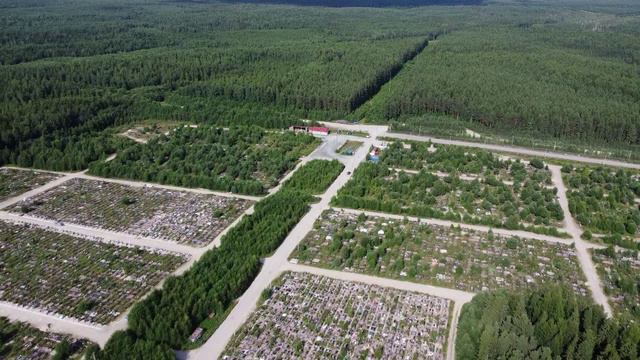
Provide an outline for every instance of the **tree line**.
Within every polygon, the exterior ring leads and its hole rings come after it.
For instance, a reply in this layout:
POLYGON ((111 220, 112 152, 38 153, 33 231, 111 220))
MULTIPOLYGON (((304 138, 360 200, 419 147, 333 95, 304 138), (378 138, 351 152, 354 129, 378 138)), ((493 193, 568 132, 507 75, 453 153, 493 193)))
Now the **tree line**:
MULTIPOLYGON (((555 27, 545 26, 523 28, 515 26, 489 26, 449 33, 430 45, 395 78, 383 92, 355 114, 369 120, 386 121, 435 113, 469 121, 485 132, 504 134, 532 134, 546 138, 579 140, 585 143, 640 145, 640 82, 636 64, 629 63, 625 54, 606 50, 606 43, 611 39, 620 44, 631 43, 626 33, 611 32, 604 36, 578 31, 568 25, 555 27)), ((640 55, 640 49, 636 46, 628 50, 640 55)), ((418 122, 413 127, 418 130, 418 122)))
POLYGON ((232 303, 247 289, 260 270, 260 259, 276 249, 293 227, 307 211, 312 197, 304 193, 288 191, 282 191, 261 201, 255 205, 255 212, 245 218, 222 238, 220 247, 211 250, 204 254, 192 268, 181 276, 168 278, 161 290, 156 290, 144 300, 134 305, 128 317, 128 330, 114 334, 99 355, 98 359, 112 359, 132 358, 149 359, 162 358, 173 359, 172 349, 181 349, 189 336, 201 322, 211 316, 222 321, 232 303))
POLYGON ((485 292, 476 295, 470 303, 464 305, 459 320, 456 344, 456 358, 461 359, 602 359, 617 359, 626 360, 637 359, 640 354, 640 325, 628 319, 618 318, 608 319, 601 306, 596 306, 590 299, 578 296, 571 290, 564 287, 549 286, 541 288, 514 292, 503 291, 485 292))
POLYGON ((328 160, 313 160, 305 165, 293 174, 291 178, 284 183, 283 188, 301 191, 313 194, 319 194, 326 190, 330 184, 332 184, 337 177, 344 170, 344 165, 336 160, 326 161, 328 160))
MULTIPOLYGON (((304 191, 289 188, 285 186, 276 193, 256 203, 252 214, 245 217, 222 238, 220 247, 208 251, 186 272, 181 276, 168 278, 162 289, 154 291, 151 295, 133 307, 128 317, 128 329, 114 334, 102 351, 95 353, 96 359, 104 360, 128 358, 147 359, 174 359, 173 349, 181 349, 197 326, 206 319, 213 318, 217 324, 222 322, 233 303, 250 285, 260 270, 262 259, 277 249, 289 232, 307 212, 310 205, 316 199, 309 193, 321 190, 316 187, 304 187, 304 191)), ((304 168, 310 166, 315 169, 318 165, 309 163, 298 170, 310 173, 304 168)))
MULTIPOLYGON (((302 118, 313 117, 324 119, 344 116, 375 93, 377 89, 395 74, 405 61, 414 56, 426 43, 424 36, 403 36, 390 39, 357 38, 338 42, 337 36, 323 36, 321 41, 309 42, 302 38, 291 40, 286 31, 269 33, 259 44, 250 41, 252 34, 234 34, 228 42, 217 46, 180 48, 164 47, 106 55, 31 62, 2 67, 0 73, 0 164, 10 163, 59 170, 75 170, 105 156, 98 144, 94 133, 140 120, 179 120, 220 125, 251 124, 273 128, 287 127, 302 118), (55 147, 64 151, 63 155, 74 160, 46 160, 45 146, 55 147), (54 144, 77 142, 83 139, 86 150, 54 144), (45 147, 37 144, 39 139, 44 142, 45 147)), ((318 36, 306 30, 301 30, 301 35, 318 36)))

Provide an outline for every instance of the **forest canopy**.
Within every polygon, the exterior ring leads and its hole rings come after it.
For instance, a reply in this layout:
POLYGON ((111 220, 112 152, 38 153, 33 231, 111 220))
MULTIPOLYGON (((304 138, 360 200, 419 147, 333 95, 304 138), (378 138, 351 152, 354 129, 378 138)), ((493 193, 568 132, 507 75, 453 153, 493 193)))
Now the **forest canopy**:
POLYGON ((607 318, 601 307, 594 305, 589 299, 575 295, 570 289, 553 286, 519 292, 496 291, 480 293, 468 304, 464 305, 459 322, 456 345, 456 359, 557 359, 561 358, 588 359, 637 359, 640 352, 640 325, 628 320, 607 318))
POLYGON ((275 186, 283 175, 294 168, 300 157, 307 155, 313 151, 318 143, 317 139, 308 134, 295 134, 291 132, 269 132, 257 127, 232 127, 228 129, 205 126, 196 127, 184 126, 152 139, 146 144, 137 144, 122 150, 113 161, 96 163, 89 169, 92 174, 105 177, 125 178, 174 185, 256 195, 264 194, 268 188, 275 186))
MULTIPOLYGON (((528 138, 561 139, 584 144, 629 149, 628 158, 638 144, 638 72, 640 22, 636 5, 621 0, 612 5, 589 2, 589 14, 569 0, 556 7, 542 0, 525 7, 509 0, 478 6, 421 6, 406 8, 396 0, 353 0, 335 5, 363 5, 368 7, 294 6, 291 2, 268 5, 218 1, 149 3, 145 1, 115 2, 103 0, 21 1, 9 0, 0 5, 0 148, 0 163, 60 170, 81 170, 121 149, 124 144, 106 135, 134 122, 175 121, 223 126, 255 125, 267 128, 284 128, 304 119, 321 120, 352 119, 390 123, 412 131, 428 128, 448 134, 469 127, 482 133, 528 138), (425 119, 430 113, 439 117, 425 119)), ((407 0, 412 5, 442 3, 438 0, 407 0)), ((478 1, 446 0, 462 4, 478 1)))
MULTIPOLYGON (((637 35, 614 32, 606 33, 579 31, 573 26, 565 25, 521 24, 517 26, 495 27, 482 27, 454 32, 439 37, 411 62, 368 103, 356 112, 356 116, 372 121, 382 122, 433 113, 449 115, 451 121, 462 119, 469 122, 469 126, 482 132, 509 134, 529 134, 540 137, 612 144, 640 145, 640 45, 637 35)), ((414 128, 420 125, 420 121, 415 121, 414 128)))

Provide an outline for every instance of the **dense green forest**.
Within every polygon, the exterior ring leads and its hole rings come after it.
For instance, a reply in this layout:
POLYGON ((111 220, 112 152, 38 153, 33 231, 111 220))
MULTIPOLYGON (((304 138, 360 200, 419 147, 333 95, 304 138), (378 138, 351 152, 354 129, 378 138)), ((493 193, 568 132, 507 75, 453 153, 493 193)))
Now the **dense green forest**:
POLYGON ((586 229, 584 237, 588 239, 601 238, 604 242, 632 249, 640 249, 640 244, 637 240, 639 232, 640 221, 640 198, 640 177, 637 173, 622 169, 615 170, 603 167, 578 167, 564 166, 563 170, 568 188, 567 196, 570 210, 580 224, 586 229))
POLYGON ((189 187, 195 187, 255 195, 264 194, 268 188, 276 185, 282 175, 294 168, 299 158, 312 152, 318 144, 318 140, 308 134, 295 134, 291 132, 269 132, 257 127, 233 127, 226 129, 207 126, 194 127, 184 126, 171 131, 168 135, 161 135, 144 144, 137 144, 121 151, 113 161, 96 163, 89 169, 91 174, 106 177, 126 178, 189 187))
POLYGON ((328 187, 344 169, 344 165, 336 160, 329 161, 325 160, 313 160, 305 165, 293 174, 291 178, 285 182, 283 187, 286 189, 291 189, 305 192, 313 194, 320 194, 325 191, 328 187))
POLYGON ((584 31, 569 25, 524 23, 517 26, 483 27, 459 31, 439 37, 375 97, 357 113, 369 120, 385 121, 413 115, 419 116, 430 112, 447 114, 454 119, 463 119, 480 126, 471 126, 483 132, 500 131, 506 134, 528 133, 541 137, 587 141, 594 140, 600 143, 640 145, 640 76, 637 69, 640 64, 640 42, 637 34, 584 31))
MULTIPOLYGON (((547 137, 565 136, 578 141, 636 144, 637 97, 638 33, 640 26, 633 4, 611 6, 588 4, 596 13, 586 13, 572 2, 556 7, 539 0, 531 7, 508 1, 481 6, 437 6, 406 8, 336 8, 218 2, 166 2, 89 0, 31 1, 7 0, 0 7, 0 162, 60 170, 78 170, 126 146, 109 135, 115 129, 139 121, 183 121, 218 125, 249 124, 278 129, 296 123, 300 118, 337 119, 349 116, 393 123, 415 121, 418 129, 423 120, 412 116, 423 112, 432 87, 450 94, 438 94, 433 111, 453 113, 470 126, 481 131, 547 137), (382 86, 398 74, 387 88, 401 88, 391 98, 382 86), (373 98, 361 111, 361 104, 373 98)), ((445 128, 455 117, 447 114, 440 122, 445 128)))
POLYGON ((546 287, 522 292, 497 291, 489 293, 485 292, 476 295, 470 303, 464 305, 459 322, 456 345, 456 359, 475 359, 637 359, 640 353, 640 324, 621 318, 608 319, 601 308, 593 304, 590 299, 577 296, 569 289, 558 287, 546 287))
POLYGON ((411 26, 384 16, 387 12, 406 13, 398 10, 365 10, 365 19, 349 17, 352 11, 333 17, 337 11, 286 6, 236 5, 216 2, 197 4, 130 2, 111 2, 93 0, 86 2, 64 1, 26 4, 10 1, 2 5, 0 45, 2 49, 0 72, 0 164, 11 163, 59 170, 85 168, 90 162, 104 158, 121 147, 118 140, 103 138, 99 132, 136 121, 177 120, 218 125, 251 124, 272 128, 289 126, 304 117, 337 118, 352 111, 369 98, 411 58, 427 45, 427 40, 433 36, 431 28, 418 27, 420 17, 412 15, 411 26), (45 148, 57 148, 63 155, 50 160, 45 148), (373 21, 382 20, 383 28, 373 29, 367 26, 367 18, 373 21), (83 147, 73 146, 81 140, 83 147))

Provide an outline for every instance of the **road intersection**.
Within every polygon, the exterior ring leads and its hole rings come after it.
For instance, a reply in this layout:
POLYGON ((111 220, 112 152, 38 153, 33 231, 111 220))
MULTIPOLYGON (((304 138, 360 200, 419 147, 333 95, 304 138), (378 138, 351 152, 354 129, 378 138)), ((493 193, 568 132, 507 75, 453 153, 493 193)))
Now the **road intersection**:
MULTIPOLYGON (((456 290, 345 272, 334 271, 294 264, 288 261, 289 256, 310 230, 323 211, 330 209, 330 201, 349 180, 372 146, 379 146, 383 144, 381 137, 481 148, 487 150, 572 161, 640 169, 640 164, 594 158, 514 147, 453 140, 446 140, 422 136, 390 133, 386 126, 364 125, 353 125, 330 123, 330 127, 354 131, 368 132, 370 137, 360 137, 345 135, 329 135, 313 153, 301 159, 297 166, 282 179, 279 185, 269 190, 269 195, 277 192, 282 184, 302 166, 309 161, 316 159, 336 159, 344 164, 345 168, 327 190, 294 228, 273 255, 265 260, 261 271, 225 320, 203 346, 193 351, 176 353, 180 359, 217 359, 235 332, 241 327, 255 309, 261 292, 285 271, 301 271, 351 281, 356 281, 424 293, 449 299, 454 302, 453 317, 450 325, 447 358, 453 360, 457 322, 463 304, 471 300, 473 294, 456 290), (346 140, 357 140, 364 143, 353 156, 341 155, 335 152, 346 140)), ((190 255, 189 261, 176 271, 176 275, 183 273, 208 250, 219 245, 221 237, 245 216, 254 210, 251 206, 206 247, 196 248, 151 238, 146 238, 74 224, 60 224, 47 220, 0 211, 0 219, 17 222, 25 222, 57 231, 70 232, 102 241, 149 247, 190 255)), ((580 239, 582 232, 569 211, 566 193, 559 166, 549 165, 554 187, 558 188, 558 199, 565 216, 564 229, 572 238, 567 239, 521 231, 490 229, 495 233, 563 243, 575 243, 579 261, 588 281, 594 300, 603 306, 608 315, 612 313, 588 250, 603 247, 580 239)), ((126 313, 107 326, 99 326, 36 311, 11 304, 0 302, 0 314, 14 320, 26 321, 44 330, 63 332, 87 338, 103 346, 114 331, 126 329, 126 313)), ((81 178, 115 182, 132 186, 151 186, 177 190, 236 197, 257 201, 262 198, 210 191, 203 189, 192 189, 133 181, 100 178, 80 173, 62 173, 60 177, 40 187, 0 203, 0 209, 13 205, 26 198, 39 194, 74 178, 81 178)), ((405 216, 349 209, 335 209, 339 211, 354 212, 393 218, 405 218, 405 216)), ((410 220, 433 224, 450 226, 452 222, 433 219, 406 217, 410 220)), ((489 227, 454 223, 460 227, 489 232, 489 227)))

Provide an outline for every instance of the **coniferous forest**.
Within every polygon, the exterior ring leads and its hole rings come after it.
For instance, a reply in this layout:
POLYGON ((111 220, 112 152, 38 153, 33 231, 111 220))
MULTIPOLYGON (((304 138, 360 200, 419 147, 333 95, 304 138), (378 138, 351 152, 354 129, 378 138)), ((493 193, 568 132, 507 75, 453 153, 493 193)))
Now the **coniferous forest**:
MULTIPOLYGON (((391 125, 392 130, 425 133, 445 137, 464 137, 471 130, 487 141, 533 144, 579 152, 605 149, 596 155, 640 161, 640 2, 633 0, 201 0, 2 0, 0 6, 0 164, 64 171, 86 170, 95 175, 262 195, 317 143, 310 137, 280 131, 305 119, 313 121, 345 119, 391 125), (123 136, 128 129, 144 124, 187 124, 142 144, 123 136)), ((345 168, 337 162, 313 162, 305 164, 280 190, 256 203, 255 208, 223 237, 220 246, 205 253, 186 273, 172 278, 131 309, 126 330, 116 333, 102 349, 92 348, 91 359, 174 359, 174 350, 188 348, 188 337, 199 325, 212 332, 259 273, 263 259, 275 251, 317 198, 345 168)), ((640 331, 637 322, 619 316, 609 319, 588 300, 558 287, 520 292, 481 293, 463 309, 456 346, 459 359, 639 359, 640 331)), ((576 176, 571 191, 593 188, 590 192, 570 194, 571 208, 582 224, 605 235, 626 237, 605 242, 624 246, 637 231, 638 210, 634 199, 620 192, 604 201, 606 184, 627 183, 626 176, 584 175, 576 176), (606 209, 617 202, 630 205, 628 211, 614 214, 606 209)), ((392 176, 384 158, 382 164, 362 166, 337 201, 357 208, 400 209, 398 201, 381 202, 386 193, 411 202, 426 196, 426 183, 437 192, 470 186, 457 181, 451 186, 427 173, 410 178, 402 173, 394 184, 384 178, 392 176), (384 186, 363 198, 373 179, 384 186)), ((563 220, 550 190, 533 183, 524 189, 527 215, 539 224, 563 220)), ((620 289, 636 291, 629 269, 620 269, 620 289)), ((435 210, 415 207, 413 214, 438 217, 435 210)), ((503 184, 494 184, 490 196, 506 195, 503 184)), ((507 218, 483 224, 513 228, 507 218)))
POLYGON ((463 307, 459 324, 456 345, 456 357, 462 359, 637 359, 640 353, 640 324, 628 319, 613 319, 607 318, 601 307, 597 307, 584 298, 576 296, 573 291, 562 287, 551 286, 519 293, 500 291, 476 295, 471 302, 463 307))
POLYGON ((78 170, 131 144, 112 134, 138 121, 183 121, 216 125, 251 124, 269 128, 284 128, 303 118, 318 120, 349 118, 391 124, 402 131, 430 131, 440 135, 459 136, 466 128, 504 140, 530 139, 583 146, 574 150, 598 146, 620 151, 626 158, 638 158, 640 101, 638 66, 640 57, 638 5, 630 0, 612 2, 532 1, 525 7, 509 0, 480 4, 476 1, 450 1, 464 6, 428 6, 405 8, 401 6, 439 4, 443 1, 408 1, 390 9, 384 0, 334 4, 348 8, 293 6, 307 3, 275 4, 206 1, 149 3, 145 1, 6 1, 1 4, 0 27, 0 163, 60 170, 78 170))

